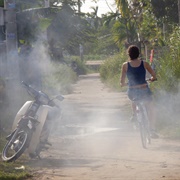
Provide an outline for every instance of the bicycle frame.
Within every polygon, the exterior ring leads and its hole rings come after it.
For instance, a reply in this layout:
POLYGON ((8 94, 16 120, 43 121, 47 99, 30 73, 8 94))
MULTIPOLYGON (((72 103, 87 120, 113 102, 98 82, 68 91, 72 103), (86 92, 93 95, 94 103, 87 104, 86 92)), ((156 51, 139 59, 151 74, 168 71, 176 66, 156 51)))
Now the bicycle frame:
POLYGON ((134 101, 135 105, 136 105, 136 109, 137 119, 139 124, 141 139, 142 144, 143 148, 147 148, 147 144, 150 144, 151 142, 150 132, 150 128, 148 114, 145 103, 142 99, 141 101, 134 101))

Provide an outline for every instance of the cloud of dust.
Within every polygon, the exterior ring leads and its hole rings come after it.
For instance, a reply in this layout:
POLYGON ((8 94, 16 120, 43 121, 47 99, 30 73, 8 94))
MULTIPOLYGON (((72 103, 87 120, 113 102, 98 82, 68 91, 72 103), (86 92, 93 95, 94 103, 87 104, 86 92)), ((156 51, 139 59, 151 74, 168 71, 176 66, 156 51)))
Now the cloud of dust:
POLYGON ((168 128, 168 126, 174 126, 174 127, 180 123, 179 118, 179 113, 180 99, 180 95, 179 91, 176 93, 167 92, 163 90, 159 90, 157 94, 155 94, 154 104, 155 106, 157 126, 161 129, 166 128, 168 128))
MULTIPOLYGON (((97 85, 92 83, 90 88, 89 86, 89 90, 84 87, 86 89, 79 89, 76 95, 67 95, 67 102, 65 98, 65 105, 62 101, 62 113, 64 110, 65 113, 60 116, 54 121, 52 132, 53 136, 62 137, 67 135, 72 138, 68 138, 72 140, 78 135, 78 137, 99 133, 99 132, 114 131, 124 128, 124 133, 130 130, 126 126, 127 117, 127 113, 124 108, 124 103, 130 104, 125 93, 120 97, 118 93, 104 93, 103 89, 103 85, 99 84, 98 83, 98 87, 94 87, 97 85), (97 96, 98 102, 96 100, 94 103, 94 96, 97 96), (82 95, 83 90, 85 90, 85 94, 82 95), (84 100, 80 99, 83 98, 84 100)), ((29 54, 24 56, 20 57, 20 81, 22 80, 40 90, 42 89, 42 76, 52 74, 56 71, 51 63, 51 59, 49 56, 47 47, 45 46, 40 38, 33 46, 29 54)), ((161 91, 157 97, 155 106, 161 123, 163 124, 165 119, 171 123, 178 121, 179 110, 180 94, 174 95, 170 95, 163 91, 161 91)), ((79 146, 86 148, 87 149, 83 151, 93 152, 99 144, 103 146, 99 150, 98 148, 99 154, 109 151, 110 154, 112 150, 111 144, 116 144, 117 137, 111 138, 106 145, 105 143, 108 142, 98 135, 97 137, 93 136, 96 140, 91 139, 87 142, 79 140, 79 146), (101 142, 104 140, 104 143, 101 142)), ((21 88, 21 93, 11 95, 18 97, 21 102, 17 103, 22 105, 22 96, 26 90, 21 88)), ((71 149, 77 149, 77 141, 71 143, 71 149)), ((57 149, 61 149, 62 144, 57 145, 57 149)), ((54 115, 50 117, 54 120, 54 115)), ((129 106, 125 108, 130 108, 129 104, 129 106)), ((53 94, 53 92, 49 94, 53 94)))

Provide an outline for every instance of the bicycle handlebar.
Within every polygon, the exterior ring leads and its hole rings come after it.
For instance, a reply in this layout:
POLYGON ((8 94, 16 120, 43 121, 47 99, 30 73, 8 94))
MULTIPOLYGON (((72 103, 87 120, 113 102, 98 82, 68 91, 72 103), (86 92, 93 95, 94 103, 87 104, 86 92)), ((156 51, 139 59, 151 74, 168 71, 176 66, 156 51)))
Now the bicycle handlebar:
POLYGON ((146 79, 146 81, 151 82, 157 81, 157 77, 156 79, 154 79, 148 78, 150 79, 146 79))

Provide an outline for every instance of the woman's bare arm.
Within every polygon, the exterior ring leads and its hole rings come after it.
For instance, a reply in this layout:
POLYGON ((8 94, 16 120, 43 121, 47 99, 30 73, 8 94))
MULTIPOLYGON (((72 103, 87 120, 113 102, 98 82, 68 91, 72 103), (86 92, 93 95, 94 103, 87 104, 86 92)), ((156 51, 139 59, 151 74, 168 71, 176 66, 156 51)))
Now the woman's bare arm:
POLYGON ((121 70, 120 83, 121 87, 128 85, 125 83, 127 68, 127 63, 123 63, 121 70))
POLYGON ((149 63, 145 62, 144 61, 144 66, 149 73, 150 73, 152 77, 151 76, 151 80, 156 80, 157 79, 156 76, 155 72, 152 68, 149 63))

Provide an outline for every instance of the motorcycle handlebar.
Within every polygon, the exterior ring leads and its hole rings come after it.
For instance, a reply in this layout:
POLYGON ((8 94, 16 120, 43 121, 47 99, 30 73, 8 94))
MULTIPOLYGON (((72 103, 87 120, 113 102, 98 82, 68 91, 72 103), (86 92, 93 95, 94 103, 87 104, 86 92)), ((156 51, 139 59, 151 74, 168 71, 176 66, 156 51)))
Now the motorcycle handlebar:
POLYGON ((48 104, 53 107, 54 106, 58 108, 61 108, 53 101, 56 99, 60 101, 61 101, 65 98, 61 95, 59 95, 57 96, 51 100, 50 100, 48 104))
POLYGON ((30 86, 24 82, 23 80, 22 82, 20 83, 26 87, 30 86))
MULTIPOLYGON (((27 84, 23 81, 20 83, 25 86, 27 88, 28 92, 31 96, 36 96, 34 97, 38 96, 39 92, 33 88, 29 85, 27 84)), ((52 107, 54 107, 61 108, 53 101, 56 99, 60 101, 61 101, 65 98, 61 95, 59 95, 49 101, 48 105, 52 107)))
POLYGON ((30 93, 31 94, 35 96, 39 95, 38 94, 38 91, 33 88, 29 85, 27 84, 23 81, 20 83, 25 86, 25 87, 30 93))

